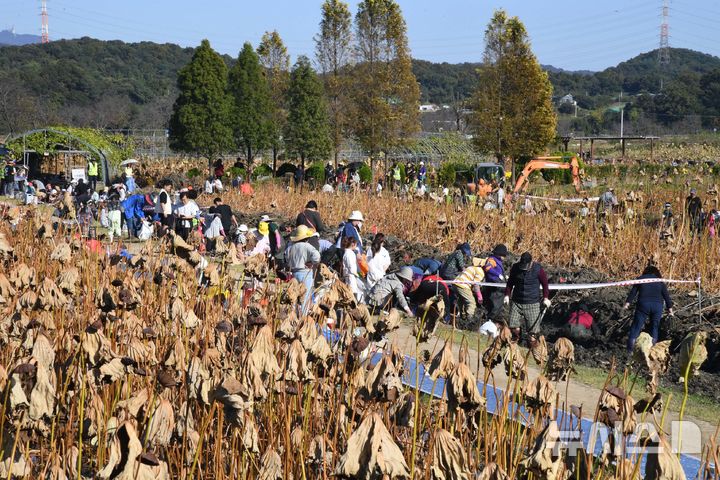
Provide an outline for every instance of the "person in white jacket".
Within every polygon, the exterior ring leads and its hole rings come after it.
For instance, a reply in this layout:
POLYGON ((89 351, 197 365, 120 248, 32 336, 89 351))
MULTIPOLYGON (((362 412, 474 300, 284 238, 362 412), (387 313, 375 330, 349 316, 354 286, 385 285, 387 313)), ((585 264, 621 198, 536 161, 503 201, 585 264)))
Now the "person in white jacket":
POLYGON ((355 296, 356 300, 359 302, 364 302, 364 295, 365 291, 358 273, 358 266, 357 255, 355 251, 357 247, 357 241, 352 237, 345 237, 342 241, 342 247, 344 251, 342 265, 343 280, 350 288, 355 296))
POLYGON ((366 282, 368 290, 372 288, 380 279, 384 277, 391 264, 391 259, 388 251, 384 248, 385 240, 384 234, 378 232, 374 238, 371 247, 367 253, 367 261, 369 269, 366 278, 366 282))

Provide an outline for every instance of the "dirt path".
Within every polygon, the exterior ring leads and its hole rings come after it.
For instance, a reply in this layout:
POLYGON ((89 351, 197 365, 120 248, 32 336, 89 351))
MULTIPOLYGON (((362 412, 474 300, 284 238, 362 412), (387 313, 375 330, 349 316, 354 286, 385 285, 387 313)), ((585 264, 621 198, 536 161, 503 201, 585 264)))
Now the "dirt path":
MULTIPOLYGON (((583 406, 584 417, 592 416, 602 391, 596 387, 571 379, 567 391, 567 395, 565 399, 566 382, 555 383, 556 390, 561 394, 561 403, 565 404, 564 408, 568 409, 569 405, 583 406)), ((699 428, 702 438, 694 438, 685 429, 682 438, 683 452, 698 456, 702 451, 702 446, 716 433, 717 425, 685 415, 685 421, 694 423, 699 428)), ((412 326, 404 324, 389 336, 390 340, 403 352, 410 355, 414 355, 415 349, 415 339, 412 333, 412 326)), ((429 350, 432 357, 444 346, 444 339, 434 336, 425 343, 419 344, 418 351, 429 350)), ((499 388, 506 389, 508 382, 502 363, 493 370, 495 385, 499 388)), ((474 372, 478 363, 478 355, 477 346, 470 345, 470 366, 474 372)), ((679 416, 677 412, 668 412, 664 426, 666 431, 670 432, 671 422, 678 420, 679 416)), ((527 367, 529 379, 534 379, 541 373, 534 363, 530 360, 531 364, 527 367)), ((457 359, 459 348, 458 342, 453 342, 453 350, 457 359)), ((482 380, 484 369, 481 364, 480 379, 482 380)))

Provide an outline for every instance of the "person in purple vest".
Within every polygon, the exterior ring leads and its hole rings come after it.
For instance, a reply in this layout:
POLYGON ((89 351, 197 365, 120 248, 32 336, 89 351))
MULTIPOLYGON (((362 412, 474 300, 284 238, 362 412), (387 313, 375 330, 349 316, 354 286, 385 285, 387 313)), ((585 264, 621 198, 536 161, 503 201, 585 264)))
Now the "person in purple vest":
POLYGON ((523 329, 529 334, 530 343, 540 330, 541 325, 541 303, 547 309, 550 305, 548 281, 546 273, 538 262, 534 262, 530 253, 525 251, 521 256, 519 261, 512 266, 505 290, 504 304, 510 306, 509 320, 508 324, 513 334, 513 339, 520 340, 523 329))

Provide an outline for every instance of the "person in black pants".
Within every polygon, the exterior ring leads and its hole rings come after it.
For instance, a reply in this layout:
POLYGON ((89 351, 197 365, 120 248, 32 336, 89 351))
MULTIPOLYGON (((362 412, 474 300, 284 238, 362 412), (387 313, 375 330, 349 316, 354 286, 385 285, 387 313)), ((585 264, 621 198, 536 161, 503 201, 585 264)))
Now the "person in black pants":
MULTIPOLYGON (((673 303, 665 283, 661 282, 634 285, 630 291, 623 309, 629 309, 631 303, 637 298, 633 321, 631 325, 627 345, 627 351, 632 352, 635 343, 649 317, 651 324, 651 335, 654 343, 658 342, 660 322, 665 306, 669 314, 673 314, 673 303)), ((661 273, 657 267, 649 264, 638 279, 662 279, 661 273)))

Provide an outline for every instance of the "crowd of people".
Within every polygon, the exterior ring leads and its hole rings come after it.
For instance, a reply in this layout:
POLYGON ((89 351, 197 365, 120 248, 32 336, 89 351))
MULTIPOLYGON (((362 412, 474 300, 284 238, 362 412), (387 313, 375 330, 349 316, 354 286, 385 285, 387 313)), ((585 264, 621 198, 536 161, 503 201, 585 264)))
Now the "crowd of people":
MULTIPOLYGON (((552 305, 548 277, 541 264, 525 251, 509 269, 505 262, 510 252, 504 244, 497 244, 488 255, 472 251, 469 243, 463 243, 444 258, 417 258, 391 271, 392 262, 384 233, 375 233, 369 241, 364 237, 365 216, 359 211, 353 211, 335 228, 324 223, 316 201, 310 200, 291 225, 282 225, 265 214, 253 225, 242 224, 229 205, 217 195, 209 207, 201 208, 196 201, 200 193, 190 187, 175 188, 172 181, 162 180, 153 191, 137 189, 132 164, 125 165, 121 180, 98 190, 98 164, 91 160, 87 168, 89 182, 79 179, 63 188, 36 180, 28 181, 26 173, 12 162, 6 162, 2 169, 2 193, 9 196, 25 188, 26 203, 45 202, 56 204, 56 216, 87 226, 95 219, 107 230, 110 240, 124 236, 143 240, 173 232, 209 252, 233 242, 240 257, 264 255, 280 279, 294 278, 307 288, 299 311, 307 312, 314 301, 316 270, 321 262, 335 269, 359 302, 368 305, 373 312, 396 307, 412 317, 418 306, 438 294, 444 301, 447 321, 453 321, 462 328, 478 328, 484 333, 495 336, 503 324, 507 325, 516 341, 524 341, 531 346, 538 340, 545 312, 552 305)), ((672 311, 672 303, 664 282, 635 286, 628 297, 626 307, 637 300, 627 346, 631 350, 637 337, 649 319, 653 339, 657 342, 659 323, 664 310, 672 311)), ((706 211, 694 188, 686 200, 688 225, 694 236, 706 231, 714 237, 717 210, 706 211)), ((404 183, 399 164, 392 166, 392 190, 422 192, 430 174, 421 161, 417 171, 405 172, 412 182, 404 183)), ((594 330, 593 314, 585 303, 573 307, 567 326, 569 336, 580 338, 594 330)), ((359 186, 358 171, 336 170, 328 163, 326 176, 341 192, 359 186)), ((619 205, 614 189, 610 188, 599 197, 595 213, 599 220, 608 218, 619 205)), ((480 181, 473 191, 502 208, 504 193, 500 187, 480 181)), ((217 162, 204 190, 206 197, 222 192, 223 163, 217 162)), ((661 227, 666 236, 671 236, 675 229, 671 206, 666 204, 661 227)), ((661 278, 660 272, 651 265, 640 278, 661 278)), ((250 185, 247 179, 236 178, 232 186, 250 185)), ((590 215, 587 201, 582 204, 581 216, 590 215)), ((302 175, 295 179, 302 184, 302 175)))

